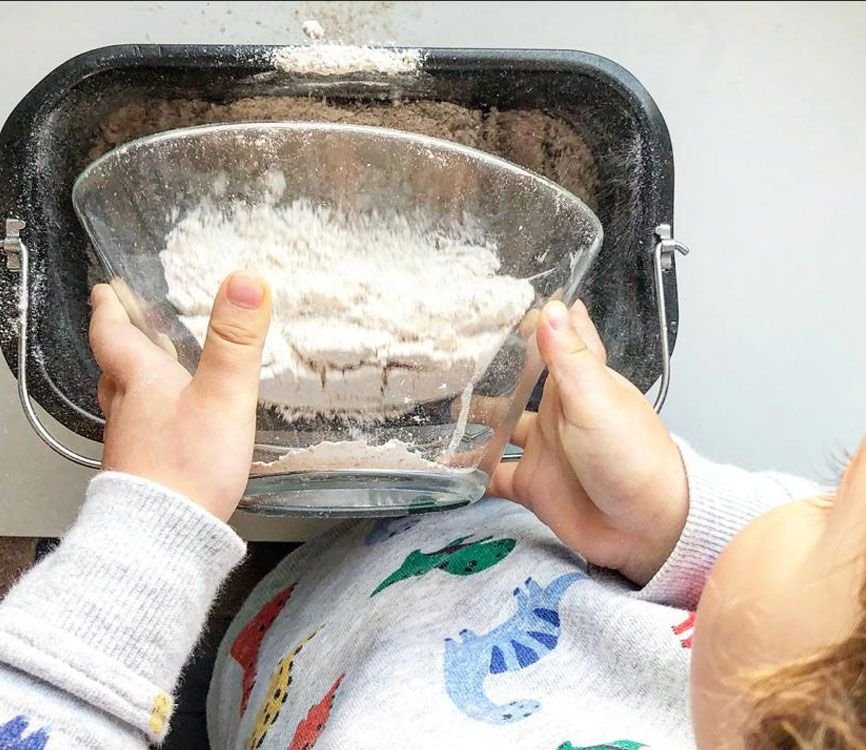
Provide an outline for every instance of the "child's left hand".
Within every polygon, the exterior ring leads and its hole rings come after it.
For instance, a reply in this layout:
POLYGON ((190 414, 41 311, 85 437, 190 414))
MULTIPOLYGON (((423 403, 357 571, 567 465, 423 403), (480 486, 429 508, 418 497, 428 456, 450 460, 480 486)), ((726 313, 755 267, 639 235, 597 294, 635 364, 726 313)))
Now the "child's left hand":
POLYGON ((536 337, 549 374, 538 414, 525 414, 511 440, 524 449, 520 462, 500 464, 492 479, 490 492, 525 504, 568 546, 596 565, 615 569, 639 585, 647 583, 671 553, 684 527, 689 505, 685 471, 678 448, 644 396, 630 382, 606 366, 604 347, 583 305, 578 302, 569 312, 561 302, 549 303, 537 321, 536 337))
POLYGON ((98 392, 100 405, 107 419, 104 435, 103 468, 143 477, 184 495, 225 521, 233 514, 248 479, 253 450, 262 348, 270 320, 271 302, 267 285, 259 279, 239 272, 225 280, 216 298, 197 373, 192 377, 181 365, 134 327, 111 287, 100 284, 92 292, 93 313, 90 330, 91 345, 103 373, 98 392))

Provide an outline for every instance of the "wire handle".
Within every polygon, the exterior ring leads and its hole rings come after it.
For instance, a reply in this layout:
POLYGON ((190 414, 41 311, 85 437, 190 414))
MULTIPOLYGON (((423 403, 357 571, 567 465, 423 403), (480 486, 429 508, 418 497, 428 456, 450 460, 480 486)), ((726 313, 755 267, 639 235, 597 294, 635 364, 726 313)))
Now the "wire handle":
POLYGON ((101 460, 82 455, 65 445, 52 435, 37 414, 28 389, 27 372, 27 361, 29 338, 29 251, 26 245, 21 241, 20 232, 25 226, 25 222, 17 219, 6 219, 6 233, 2 243, 2 248, 6 255, 8 269, 19 273, 18 332, 18 393, 20 404, 29 423, 38 436, 54 451, 72 462, 89 469, 100 469, 101 460))

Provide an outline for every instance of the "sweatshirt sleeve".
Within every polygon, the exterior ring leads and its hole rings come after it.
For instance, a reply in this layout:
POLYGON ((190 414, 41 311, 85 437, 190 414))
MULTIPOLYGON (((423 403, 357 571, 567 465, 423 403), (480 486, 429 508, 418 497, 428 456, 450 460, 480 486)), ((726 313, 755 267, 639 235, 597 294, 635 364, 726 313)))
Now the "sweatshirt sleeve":
POLYGON ((245 544, 229 527, 184 497, 143 479, 116 473, 103 473, 91 481, 80 516, 57 549, 25 575, 0 604, 0 747, 54 750, 58 748, 144 748, 165 738, 172 710, 172 695, 182 667, 197 641, 210 605, 226 576, 245 554, 245 544))
POLYGON ((702 457, 681 440, 677 439, 687 476, 690 504, 687 520, 679 541, 668 559, 649 583, 635 595, 639 598, 691 610, 696 607, 708 575, 720 554, 733 537, 751 521, 773 508, 794 500, 803 499, 826 493, 826 489, 808 480, 776 472, 752 472, 733 466, 714 463, 702 457))

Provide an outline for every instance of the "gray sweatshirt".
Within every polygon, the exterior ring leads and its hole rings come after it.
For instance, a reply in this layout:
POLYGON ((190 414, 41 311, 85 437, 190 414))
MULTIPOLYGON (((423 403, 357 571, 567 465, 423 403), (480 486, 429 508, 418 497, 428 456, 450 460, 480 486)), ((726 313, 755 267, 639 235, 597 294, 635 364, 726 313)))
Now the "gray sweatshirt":
MULTIPOLYGON (((749 521, 774 506, 821 492, 812 482, 774 473, 753 473, 708 462, 681 444, 690 489, 690 515, 676 548, 653 580, 640 591, 610 572, 594 570, 567 549, 527 510, 503 500, 485 500, 454 512, 343 524, 292 553, 254 588, 220 647, 208 702, 208 733, 213 750, 331 748, 536 748, 547 750, 587 748, 693 748, 688 708, 688 676, 692 615, 708 572, 725 544, 749 521)), ((244 554, 244 544, 233 530, 181 496, 144 480, 105 472, 91 482, 79 519, 56 550, 22 578, 0 605, 0 750, 144 748, 163 739, 169 727, 177 678, 196 641, 218 587, 244 554)))

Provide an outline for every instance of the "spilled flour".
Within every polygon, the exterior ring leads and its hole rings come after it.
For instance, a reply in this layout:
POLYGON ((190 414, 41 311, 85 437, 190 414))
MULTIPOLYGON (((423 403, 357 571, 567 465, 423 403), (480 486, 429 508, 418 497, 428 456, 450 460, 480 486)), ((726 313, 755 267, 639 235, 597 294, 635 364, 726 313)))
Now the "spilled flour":
MULTIPOLYGON (((181 321, 200 343, 204 340, 212 298, 224 277, 237 268, 250 269, 267 277, 273 290, 274 314, 264 350, 260 399, 277 407, 286 417, 346 415, 372 421, 410 411, 419 403, 454 397, 481 377, 506 338, 535 299, 531 283, 500 274, 496 248, 466 225, 445 232, 417 217, 380 218, 374 213, 346 216, 301 200, 281 205, 204 202, 179 220, 167 237, 161 257, 170 300, 181 314, 181 321)), ((280 173, 270 173, 270 184, 279 186, 280 173)))
POLYGON ((316 19, 311 19, 303 22, 302 27, 302 31, 306 37, 312 40, 322 40, 325 36, 325 31, 321 24, 316 19))
POLYGON ((276 70, 303 75, 317 75, 326 76, 371 73, 394 76, 417 73, 421 63, 421 52, 416 49, 390 49, 374 47, 346 45, 333 43, 318 43, 310 45, 282 47, 276 50, 271 59, 272 64, 276 70))

